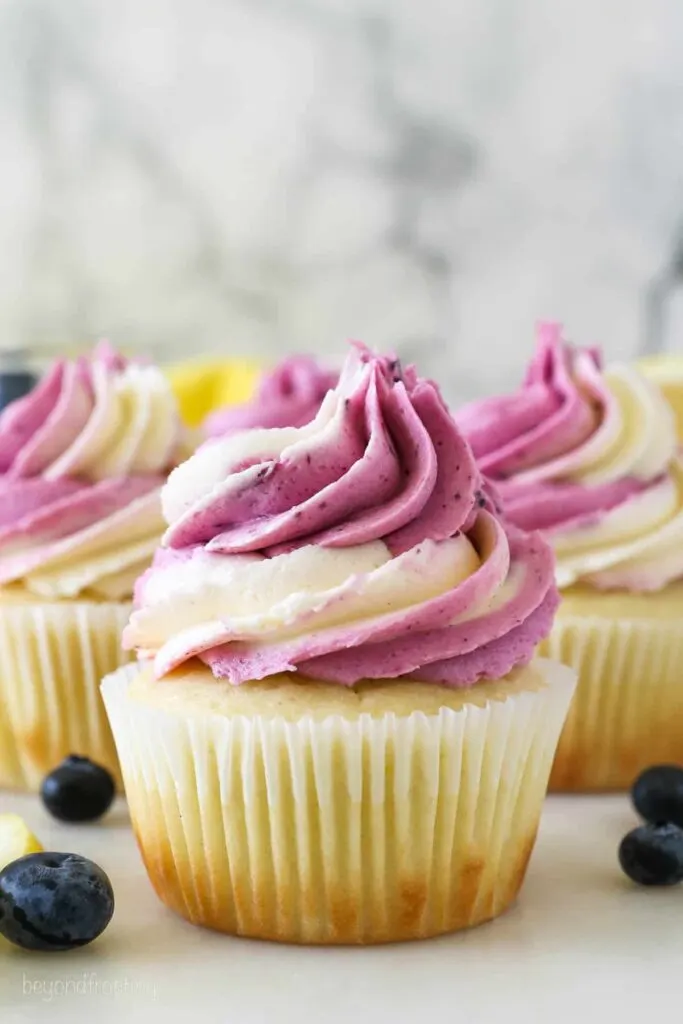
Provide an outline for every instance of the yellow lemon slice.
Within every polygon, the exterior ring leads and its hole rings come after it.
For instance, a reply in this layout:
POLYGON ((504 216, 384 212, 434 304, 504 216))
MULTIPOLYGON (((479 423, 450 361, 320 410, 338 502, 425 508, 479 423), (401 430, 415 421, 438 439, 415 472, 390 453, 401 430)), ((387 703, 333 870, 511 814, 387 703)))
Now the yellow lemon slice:
POLYGON ((245 402, 251 397, 262 368, 258 364, 239 360, 209 360, 189 362, 170 367, 167 373, 180 408, 181 415, 189 427, 199 427, 208 414, 220 408, 245 402))
POLYGON ((19 815, 11 813, 0 814, 0 870, 15 860, 26 855, 42 851, 43 847, 39 841, 19 815))
POLYGON ((638 365, 641 370, 653 383, 657 384, 672 407, 675 416, 679 441, 683 442, 683 355, 665 354, 649 357, 641 360, 638 365))

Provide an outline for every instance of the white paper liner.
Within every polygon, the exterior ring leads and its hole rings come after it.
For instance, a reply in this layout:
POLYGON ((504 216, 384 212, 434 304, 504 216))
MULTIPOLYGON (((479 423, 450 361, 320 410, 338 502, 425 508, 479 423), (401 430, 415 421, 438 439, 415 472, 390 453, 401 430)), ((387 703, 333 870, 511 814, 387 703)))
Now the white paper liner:
POLYGON ((233 717, 204 713, 185 715, 126 696, 138 667, 126 667, 103 681, 103 693, 119 752, 134 829, 151 880, 161 899, 190 921, 236 934, 303 943, 370 943, 423 937, 466 927, 498 915, 514 899, 523 880, 534 842, 555 746, 574 687, 575 675, 561 665, 542 662, 547 688, 519 691, 507 699, 429 714, 313 718, 233 717))
POLYGON ((683 631, 676 620, 653 619, 646 620, 567 616, 559 615, 549 638, 539 647, 543 654, 563 662, 578 671, 579 682, 560 740, 549 786, 556 791, 627 790, 641 771, 653 764, 665 762, 683 763, 683 631))
POLYGON ((87 756, 108 768, 121 787, 121 780, 115 748, 99 689, 102 677, 132 659, 121 648, 121 634, 130 614, 130 605, 121 603, 53 602, 0 603, 0 787, 38 792, 45 775, 70 753, 87 756))

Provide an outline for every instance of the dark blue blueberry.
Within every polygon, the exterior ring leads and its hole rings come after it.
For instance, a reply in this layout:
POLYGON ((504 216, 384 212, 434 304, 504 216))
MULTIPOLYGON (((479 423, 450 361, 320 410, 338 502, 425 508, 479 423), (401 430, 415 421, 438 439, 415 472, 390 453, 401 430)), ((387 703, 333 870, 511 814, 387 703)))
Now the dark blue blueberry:
POLYGON ((6 866, 0 873, 0 932, 7 940, 25 949, 45 951, 62 951, 84 946, 98 937, 108 925, 114 912, 114 897, 111 884, 105 872, 96 864, 76 854, 40 852, 23 857, 6 866))
POLYGON ((44 779, 41 789, 41 796, 46 808, 54 818, 67 822, 88 822, 100 818, 110 807, 115 795, 115 783, 110 773, 103 767, 92 762, 88 758, 70 755, 44 779))
POLYGON ((654 824, 648 823, 629 832, 623 839, 619 848, 619 862, 625 874, 636 883, 647 886, 668 886, 683 882, 683 830, 672 824, 654 824))
POLYGON ((654 823, 671 823, 683 828, 683 768, 675 765, 658 765, 646 769, 638 778, 632 788, 632 799, 636 810, 644 820, 654 823))
POLYGON ((14 401, 29 393, 35 386, 37 382, 37 377, 28 371, 21 370, 11 371, 0 372, 0 412, 14 401))

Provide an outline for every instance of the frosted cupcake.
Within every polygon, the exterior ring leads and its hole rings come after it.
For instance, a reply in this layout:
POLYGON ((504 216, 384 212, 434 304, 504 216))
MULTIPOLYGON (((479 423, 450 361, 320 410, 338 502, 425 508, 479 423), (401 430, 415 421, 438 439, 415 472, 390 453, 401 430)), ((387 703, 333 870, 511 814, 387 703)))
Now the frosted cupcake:
POLYGON ((313 422, 301 428, 254 430, 209 443, 171 475, 162 497, 168 529, 152 569, 142 576, 125 640, 144 660, 105 679, 103 690, 121 761, 133 825, 149 876, 161 900, 191 922, 235 934, 301 943, 367 943, 419 938, 470 926, 500 914, 517 896, 532 851, 553 754, 575 682, 570 670, 533 657, 536 645, 549 631, 557 602, 551 551, 541 538, 505 526, 435 385, 357 345, 313 422))
POLYGON ((98 689, 102 676, 131 658, 121 651, 121 633, 130 613, 134 581, 150 562, 164 528, 159 493, 168 470, 187 455, 173 397, 161 373, 153 367, 129 363, 103 344, 90 360, 58 361, 30 393, 9 405, 0 416, 0 787, 37 790, 45 774, 70 753, 91 757, 118 775, 116 753, 98 689))
POLYGON ((310 356, 293 356, 279 363, 274 369, 263 374, 253 397, 243 404, 219 410, 207 417, 202 428, 208 437, 223 436, 241 430, 253 428, 297 427, 306 425, 315 417, 327 392, 336 385, 339 374, 321 365, 310 356))
POLYGON ((557 581, 564 597, 551 635, 542 650, 579 670, 579 685, 558 749, 550 786, 566 790, 619 789, 628 787, 641 769, 657 761, 683 762, 683 684, 680 671, 683 648, 679 623, 683 606, 683 468, 677 454, 673 413, 659 391, 632 366, 617 364, 603 369, 599 352, 566 344, 557 325, 541 326, 537 351, 522 387, 510 396, 488 399, 463 409, 456 418, 473 446, 481 470, 495 481, 508 517, 523 529, 543 530, 557 557, 557 581))

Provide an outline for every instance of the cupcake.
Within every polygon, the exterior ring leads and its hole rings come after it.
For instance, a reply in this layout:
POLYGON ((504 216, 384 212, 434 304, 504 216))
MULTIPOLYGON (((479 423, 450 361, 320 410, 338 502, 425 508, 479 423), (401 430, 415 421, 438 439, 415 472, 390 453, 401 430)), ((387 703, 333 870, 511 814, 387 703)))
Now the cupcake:
POLYGON ((567 668, 533 656, 537 644, 549 631, 557 602, 551 550, 542 538, 506 524, 435 384, 357 345, 313 421, 300 428, 255 429, 207 443, 169 478, 161 497, 168 529, 152 566, 140 579, 125 642, 141 659, 106 678, 103 691, 122 766, 133 826, 149 877, 162 901, 191 922, 233 934, 305 944, 362 944, 421 938, 474 925, 498 915, 517 897, 532 852, 550 767, 576 678, 567 668))
POLYGON ((160 507, 160 488, 170 468, 187 455, 173 397, 159 369, 127 362, 106 345, 100 345, 90 360, 60 361, 27 394, 8 405, 0 416, 0 765, 0 787, 37 790, 45 774, 70 753, 90 757, 118 776, 116 753, 99 692, 101 677, 131 658, 121 650, 121 634, 130 614, 134 581, 149 564, 165 526, 160 507))
POLYGON ((627 788, 642 769, 657 761, 683 762, 683 686, 679 672, 683 649, 678 622, 683 611, 683 467, 678 456, 674 416, 662 393, 633 366, 616 364, 604 367, 598 350, 567 345, 557 325, 540 327, 537 351, 521 388, 511 395, 481 401, 463 409, 457 418, 473 449, 482 472, 494 480, 509 519, 523 529, 542 531, 554 549, 557 561, 557 581, 564 599, 542 652, 575 668, 579 676, 577 691, 561 738, 550 785, 557 790, 607 790, 627 788))
POLYGON ((321 365, 311 357, 301 355, 288 358, 261 376, 255 393, 251 399, 239 405, 218 410, 207 417, 204 424, 204 431, 208 437, 223 436, 238 431, 257 427, 268 428, 305 426, 315 417, 327 392, 336 385, 339 374, 321 365))

